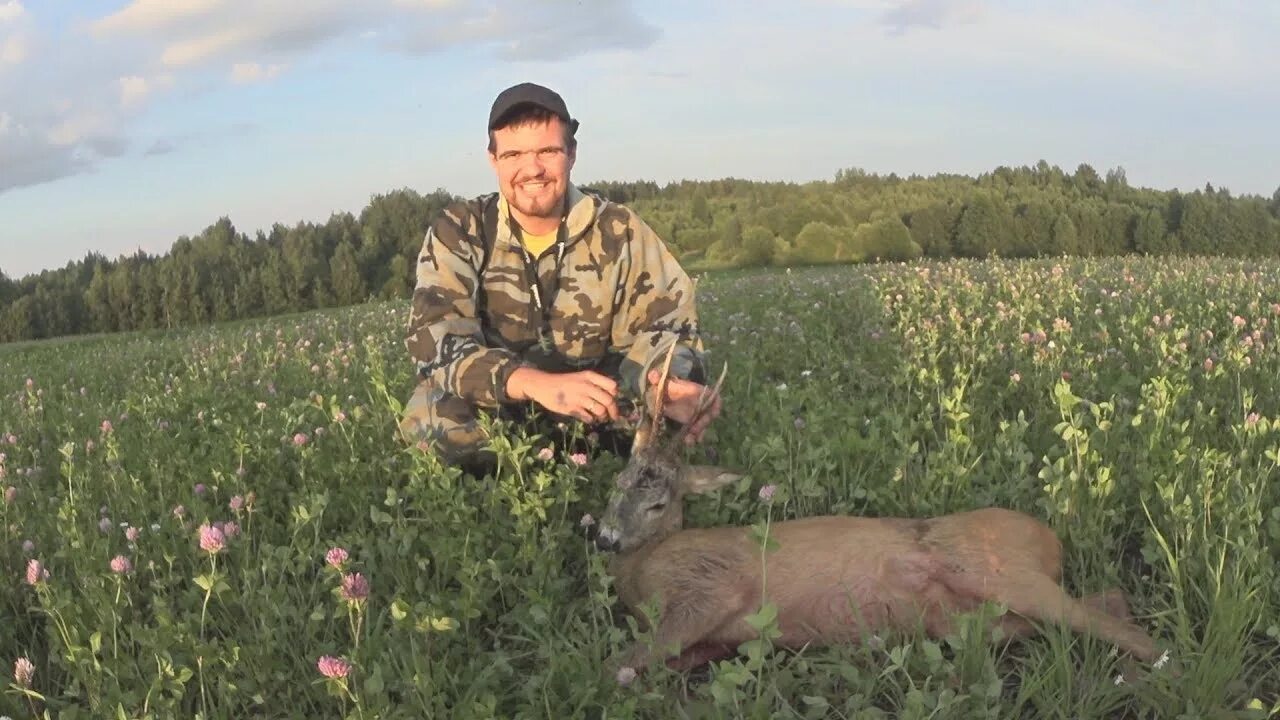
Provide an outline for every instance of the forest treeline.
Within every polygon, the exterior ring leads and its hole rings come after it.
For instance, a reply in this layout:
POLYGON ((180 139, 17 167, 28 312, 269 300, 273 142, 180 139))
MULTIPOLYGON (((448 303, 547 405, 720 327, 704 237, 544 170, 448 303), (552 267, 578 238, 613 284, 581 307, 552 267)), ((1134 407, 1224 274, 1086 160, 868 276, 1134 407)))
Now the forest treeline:
MULTIPOLYGON (((843 169, 830 181, 791 183, 738 180, 592 183, 586 187, 636 209, 690 269, 962 257, 1090 256, 1131 254, 1260 256, 1280 254, 1280 189, 1270 198, 1254 195, 1237 196, 1211 186, 1188 193, 1132 187, 1119 167, 1101 176, 1086 163, 1070 173, 1042 161, 1032 167, 1001 167, 977 177, 951 174, 903 177, 843 169)), ((96 252, 60 268, 12 280, 0 272, 0 342, 90 333, 169 328, 352 304, 372 299, 408 299, 413 288, 415 263, 428 222, 455 197, 443 189, 428 194, 402 189, 373 197, 360 214, 336 213, 325 223, 278 224, 251 237, 222 217, 195 237, 180 236, 165 255, 137 254, 110 259, 96 252)))

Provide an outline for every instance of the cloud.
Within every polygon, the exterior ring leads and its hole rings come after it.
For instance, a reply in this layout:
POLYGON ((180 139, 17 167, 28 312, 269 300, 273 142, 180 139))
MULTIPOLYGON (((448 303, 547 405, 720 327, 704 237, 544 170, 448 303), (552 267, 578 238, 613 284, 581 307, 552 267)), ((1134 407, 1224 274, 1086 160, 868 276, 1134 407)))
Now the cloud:
POLYGON ((15 20, 23 15, 25 11, 22 3, 17 0, 10 0, 0 4, 0 23, 9 22, 15 20))
POLYGON ((120 100, 120 104, 126 107, 137 104, 147 96, 150 90, 149 83, 145 78, 134 75, 119 78, 120 100))
POLYGON ((45 136, 52 145, 66 147, 85 145, 94 153, 101 156, 116 156, 119 152, 104 152, 102 148, 117 148, 122 146, 123 142, 114 130, 113 120, 109 115, 93 111, 83 111, 67 115, 47 130, 45 136))
POLYGON ((20 63, 26 58, 28 53, 27 44, 25 37, 19 34, 13 34, 6 38, 0 39, 0 65, 15 65, 20 63))
POLYGON ((411 8, 422 7, 436 9, 452 7, 458 5, 458 0, 392 0, 394 5, 411 8))
POLYGON ((5 112, 0 119, 0 156, 6 159, 0 167, 0 193, 16 188, 40 184, 90 170, 101 158, 118 156, 126 150, 126 141, 122 137, 105 133, 93 133, 69 142, 76 129, 65 125, 43 133, 32 128, 30 124, 5 112))
POLYGON ((97 134, 85 138, 84 144, 101 158, 109 158, 122 156, 126 151, 129 145, 128 141, 119 135, 97 134))
POLYGON ((161 156, 172 153, 183 147, 196 146, 205 146, 229 138, 243 137, 260 129, 256 125, 244 123, 236 123, 228 125, 201 131, 157 138, 151 143, 142 154, 147 157, 161 156))
POLYGON ((203 35, 168 45, 164 50, 161 57, 162 63, 167 66, 184 66, 210 58, 220 53, 244 44, 245 40, 253 36, 253 28, 231 28, 208 35, 203 35))
POLYGON ((22 63, 27 57, 29 53, 29 38, 25 28, 29 25, 24 7, 18 0, 9 0, 0 4, 0 69, 8 65, 16 65, 22 63))
POLYGON ((150 147, 144 152, 144 156, 157 156, 169 154, 177 148, 177 144, 172 140, 166 138, 162 138, 154 141, 150 147))
POLYGON ((135 0, 123 9, 94 23, 91 30, 99 38, 131 37, 158 48, 159 60, 166 66, 178 68, 227 59, 236 55, 284 55, 309 51, 358 27, 389 20, 386 0, 357 4, 335 0, 310 0, 305 3, 287 0, 135 0))
POLYGON ((94 170, 102 161, 124 155, 130 146, 126 125, 133 111, 147 95, 165 84, 164 80, 148 79, 141 75, 117 74, 118 70, 91 53, 79 54, 69 51, 38 55, 40 73, 0 73, 0 106, 6 109, 5 130, 0 137, 0 192, 43 183, 94 170))
POLYGON ((532 6, 528 3, 501 0, 475 8, 456 3, 443 6, 437 22, 420 24, 406 31, 399 43, 403 49, 416 54, 432 53, 458 45, 478 45, 490 47, 501 59, 513 61, 556 61, 602 50, 641 50, 652 46, 662 34, 659 28, 643 20, 626 0, 597 0, 588 13, 577 7, 564 5, 564 12, 548 12, 547 6, 532 6))
POLYGON ((537 28, 536 13, 531 12, 524 4, 519 4, 521 11, 527 13, 524 25, 508 24, 504 50, 499 55, 510 60, 553 61, 601 50, 642 50, 654 44, 661 35, 660 29, 640 18, 628 3, 596 1, 591 12, 577 12, 561 18, 541 28, 537 28))
POLYGON ((280 64, 272 64, 265 66, 259 63, 254 62, 250 63, 235 63, 231 70, 231 81, 238 84, 245 84, 269 80, 278 76, 283 71, 284 66, 280 64))
POLYGON ((94 29, 105 32, 113 32, 122 31, 129 32, 163 30, 185 22, 201 19, 219 7, 228 4, 223 0, 135 0, 124 8, 96 22, 94 29))
POLYGON ((880 23, 893 34, 902 34, 914 28, 940 29, 950 26, 971 23, 981 19, 985 9, 979 0, 903 0, 897 6, 887 10, 880 16, 880 23))
POLYGON ((640 17, 638 0, 598 0, 588 10, 578 3, 545 3, 534 9, 517 0, 307 0, 132 0, 89 23, 36 23, 42 10, 26 8, 19 0, 0 0, 0 107, 6 108, 0 169, 0 191, 93 170, 101 162, 137 147, 143 156, 164 155, 222 131, 205 129, 131 142, 131 126, 165 89, 208 90, 218 77, 232 86, 268 81, 327 46, 353 42, 382 51, 422 55, 464 46, 476 47, 500 60, 552 62, 599 51, 636 50, 652 46, 661 37, 659 28, 640 17), (5 67, 39 60, 41 73, 4 73, 5 67))
POLYGON ((641 19, 630 0, 597 0, 588 12, 579 4, 563 3, 541 4, 536 7, 514 0, 493 0, 467 3, 455 0, 371 0, 358 4, 337 0, 254 0, 138 0, 92 24, 92 32, 99 38, 131 37, 156 46, 160 63, 175 69, 248 56, 283 59, 313 51, 321 46, 347 37, 380 38, 391 48, 417 54, 433 52, 464 44, 485 45, 503 59, 544 61, 565 59, 600 50, 648 48, 660 35, 659 29, 641 19))

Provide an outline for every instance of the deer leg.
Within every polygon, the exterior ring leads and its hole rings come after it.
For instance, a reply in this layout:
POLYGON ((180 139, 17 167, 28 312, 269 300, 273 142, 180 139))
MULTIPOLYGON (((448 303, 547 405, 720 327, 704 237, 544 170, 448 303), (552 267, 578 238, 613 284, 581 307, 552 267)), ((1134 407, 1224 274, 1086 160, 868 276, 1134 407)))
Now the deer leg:
MULTIPOLYGON (((1071 597, 1052 579, 1040 573, 1031 572, 1015 575, 981 573, 976 575, 965 573, 951 573, 947 583, 955 590, 1006 605, 1012 612, 1034 620, 1064 624, 1078 632, 1091 634, 1113 643, 1142 660, 1151 661, 1157 657, 1155 642, 1148 634, 1132 622, 1112 614, 1097 606, 1114 607, 1114 596, 1104 593, 1091 598, 1092 602, 1086 603, 1071 597)), ((1014 622, 1010 629, 1019 629, 1014 622)))
MULTIPOLYGON (((1125 594, 1120 589, 1111 589, 1079 598, 1079 602, 1091 610, 1104 613, 1125 622, 1131 622, 1132 619, 1125 594)), ((1035 634, 1036 630, 1035 624, 1025 618, 1015 614, 1007 614, 999 619, 997 624, 1002 630, 1006 637, 1025 637, 1035 634)))
POLYGON ((1132 618, 1126 596, 1123 591, 1117 588, 1113 588, 1083 597, 1079 601, 1088 607, 1105 613, 1111 616, 1126 622, 1130 622, 1132 618))
MULTIPOLYGON (((619 666, 642 670, 655 660, 674 659, 677 666, 693 667, 723 656, 714 643, 701 650, 695 648, 717 629, 738 618, 746 607, 747 598, 734 592, 718 598, 682 594, 673 597, 665 603, 655 628, 652 646, 639 641, 619 660, 619 666), (689 651, 689 659, 684 658, 685 651, 689 651)), ((728 646, 719 644, 720 649, 728 646)))
POLYGON ((667 667, 678 672, 685 672, 702 666, 715 661, 732 657, 737 654, 736 648, 724 643, 703 641, 683 650, 679 656, 674 658, 669 658, 666 662, 667 667))

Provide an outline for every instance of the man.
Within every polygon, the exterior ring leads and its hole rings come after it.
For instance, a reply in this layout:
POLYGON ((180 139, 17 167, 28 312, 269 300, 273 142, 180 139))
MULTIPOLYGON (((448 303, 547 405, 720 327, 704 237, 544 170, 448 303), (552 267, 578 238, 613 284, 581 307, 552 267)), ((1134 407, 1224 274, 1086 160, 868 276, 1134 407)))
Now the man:
MULTIPOLYGON (((495 99, 488 118, 489 159, 498 181, 498 192, 452 205, 436 218, 427 232, 419 259, 406 345, 418 368, 419 382, 406 407, 401 429, 409 442, 428 443, 446 460, 483 473, 492 463, 479 413, 521 421, 532 409, 555 421, 577 419, 599 432, 621 417, 625 401, 648 397, 658 380, 657 366, 673 343, 677 345, 663 414, 679 424, 689 422, 706 379, 692 282, 660 239, 632 210, 576 188, 569 179, 576 157, 578 120, 572 119, 562 98, 550 89, 527 82, 504 90, 495 99)), ((696 442, 720 410, 719 397, 689 431, 690 442, 696 442)))

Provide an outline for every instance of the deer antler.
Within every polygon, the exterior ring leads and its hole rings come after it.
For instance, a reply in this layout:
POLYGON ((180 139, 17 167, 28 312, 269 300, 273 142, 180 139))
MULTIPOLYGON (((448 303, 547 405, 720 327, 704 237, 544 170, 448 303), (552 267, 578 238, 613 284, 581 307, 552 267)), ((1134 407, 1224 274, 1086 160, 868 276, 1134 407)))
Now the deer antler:
POLYGON ((709 409, 718 395, 727 374, 727 360, 714 386, 709 390, 704 386, 699 396, 698 402, 693 413, 673 439, 673 444, 678 446, 683 441, 689 430, 709 409))
POLYGON ((646 412, 650 417, 650 422, 646 425, 643 416, 637 426, 632 452, 637 451, 652 444, 660 435, 664 404, 671 366, 677 343, 673 341, 666 355, 660 379, 654 388, 654 406, 651 412, 646 407, 646 412))

